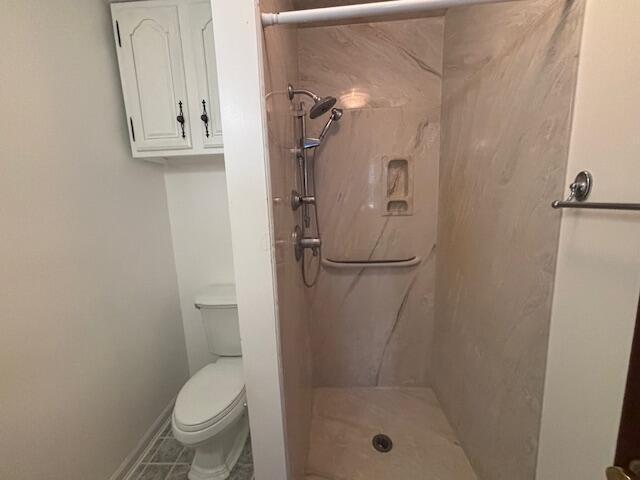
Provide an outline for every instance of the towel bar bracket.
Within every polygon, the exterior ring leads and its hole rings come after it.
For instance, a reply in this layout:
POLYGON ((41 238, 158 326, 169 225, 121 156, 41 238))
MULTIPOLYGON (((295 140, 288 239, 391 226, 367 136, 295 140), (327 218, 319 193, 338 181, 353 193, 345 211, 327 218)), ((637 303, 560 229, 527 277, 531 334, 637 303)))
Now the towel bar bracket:
POLYGON ((579 172, 574 181, 570 186, 570 195, 566 201, 576 200, 577 201, 585 201, 589 196, 591 192, 593 184, 593 178, 590 172, 586 170, 579 172))

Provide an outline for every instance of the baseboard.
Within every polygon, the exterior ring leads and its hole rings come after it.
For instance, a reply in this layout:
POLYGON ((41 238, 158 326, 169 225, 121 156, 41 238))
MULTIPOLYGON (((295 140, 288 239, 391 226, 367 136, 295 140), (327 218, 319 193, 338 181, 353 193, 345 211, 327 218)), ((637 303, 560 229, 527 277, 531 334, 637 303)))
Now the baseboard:
POLYGON ((109 480, 127 480, 131 473, 137 466, 139 462, 146 454, 146 450, 152 447, 156 438, 160 436, 171 415, 175 401, 175 397, 161 413, 145 433, 136 445, 134 449, 130 452, 109 480))

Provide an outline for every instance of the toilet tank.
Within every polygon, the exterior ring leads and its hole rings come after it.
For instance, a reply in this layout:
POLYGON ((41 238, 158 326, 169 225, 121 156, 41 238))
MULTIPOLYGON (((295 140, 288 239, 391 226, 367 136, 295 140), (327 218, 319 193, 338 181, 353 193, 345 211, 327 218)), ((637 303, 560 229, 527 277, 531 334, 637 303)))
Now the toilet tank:
POLYGON ((195 297, 195 307, 200 311, 210 352, 219 356, 242 356, 241 348, 235 286, 231 284, 213 284, 204 289, 195 297))

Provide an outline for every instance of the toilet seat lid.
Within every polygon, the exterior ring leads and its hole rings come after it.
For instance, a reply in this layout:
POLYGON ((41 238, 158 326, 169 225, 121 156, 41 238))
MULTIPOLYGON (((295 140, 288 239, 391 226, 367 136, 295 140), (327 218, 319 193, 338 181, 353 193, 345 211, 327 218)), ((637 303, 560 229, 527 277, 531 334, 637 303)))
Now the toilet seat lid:
POLYGON ((245 391, 241 357, 220 358, 217 362, 205 366, 189 379, 178 394, 173 413, 176 426, 184 431, 196 431, 201 430, 217 422, 227 414, 237 405, 239 401, 243 401, 245 391))

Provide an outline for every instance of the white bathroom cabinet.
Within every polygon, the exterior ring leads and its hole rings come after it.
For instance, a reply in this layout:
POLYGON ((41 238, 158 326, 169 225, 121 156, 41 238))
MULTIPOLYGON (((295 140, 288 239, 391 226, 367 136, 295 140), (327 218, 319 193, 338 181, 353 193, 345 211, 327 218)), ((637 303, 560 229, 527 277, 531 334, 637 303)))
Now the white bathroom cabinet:
POLYGON ((115 40, 131 146, 134 157, 161 157, 217 154, 223 152, 223 147, 211 8, 208 0, 153 0, 111 4, 115 40))

